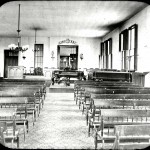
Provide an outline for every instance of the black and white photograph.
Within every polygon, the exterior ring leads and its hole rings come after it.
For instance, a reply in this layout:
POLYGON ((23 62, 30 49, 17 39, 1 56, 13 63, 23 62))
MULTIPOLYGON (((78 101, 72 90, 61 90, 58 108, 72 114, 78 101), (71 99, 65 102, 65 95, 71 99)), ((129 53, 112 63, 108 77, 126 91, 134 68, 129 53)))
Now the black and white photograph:
POLYGON ((75 149, 98 150, 102 149, 123 150, 148 149, 150 146, 150 6, 148 2, 144 1, 120 0, 78 0, 10 0, 1 3, 0 8, 0 144, 3 148, 18 149, 75 149))

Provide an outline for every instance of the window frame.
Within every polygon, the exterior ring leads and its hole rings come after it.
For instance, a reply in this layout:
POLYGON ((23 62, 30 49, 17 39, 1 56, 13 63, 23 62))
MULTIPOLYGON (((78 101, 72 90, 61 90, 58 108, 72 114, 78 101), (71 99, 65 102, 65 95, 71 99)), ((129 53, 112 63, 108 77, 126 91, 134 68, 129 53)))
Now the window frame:
POLYGON ((119 35, 119 52, 121 52, 121 68, 122 70, 135 71, 137 70, 137 49, 138 33, 138 26, 139 25, 135 24, 129 27, 129 28, 122 31, 119 35), (131 48, 131 41, 133 40, 134 49, 134 53, 131 57, 130 53, 131 51, 130 52, 131 48), (133 30, 134 28, 135 32, 134 39, 132 39, 131 34, 131 30, 133 30), (130 64, 131 66, 131 62, 130 62, 132 58, 132 56, 134 60, 133 69, 131 69, 130 64))

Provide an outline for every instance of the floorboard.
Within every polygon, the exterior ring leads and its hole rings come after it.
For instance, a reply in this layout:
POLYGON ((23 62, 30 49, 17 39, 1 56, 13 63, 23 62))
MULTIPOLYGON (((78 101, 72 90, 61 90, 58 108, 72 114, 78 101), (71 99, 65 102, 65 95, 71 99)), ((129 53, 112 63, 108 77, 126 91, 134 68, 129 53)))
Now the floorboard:
POLYGON ((23 138, 24 137, 21 137, 20 142, 20 148, 29 149, 61 149, 94 149, 94 142, 93 137, 88 137, 87 131, 88 127, 86 126, 85 117, 79 109, 74 100, 73 99, 74 94, 73 93, 47 93, 44 106, 39 117, 36 122, 34 127, 30 125, 30 130, 26 137, 26 141, 24 143, 23 138))

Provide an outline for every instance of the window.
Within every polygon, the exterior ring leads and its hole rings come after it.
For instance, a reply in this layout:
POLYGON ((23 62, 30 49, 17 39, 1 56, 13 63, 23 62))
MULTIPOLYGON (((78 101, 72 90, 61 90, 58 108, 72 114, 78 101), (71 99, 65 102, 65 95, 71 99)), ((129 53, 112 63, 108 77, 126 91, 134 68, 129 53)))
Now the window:
POLYGON ((112 69, 112 38, 109 39, 101 43, 100 60, 100 68, 103 69, 112 69))
POLYGON ((132 26, 127 29, 126 29, 119 34, 119 50, 121 53, 121 68, 124 70, 135 70, 133 71, 137 70, 137 26, 136 24, 132 26))
POLYGON ((101 46, 100 57, 100 67, 101 69, 104 68, 104 42, 101 42, 101 46))
POLYGON ((35 51, 34 55, 35 61, 34 63, 36 64, 34 64, 36 69, 38 67, 43 68, 43 44, 35 44, 35 49, 38 51, 35 51))
POLYGON ((120 47, 119 45, 119 49, 121 52, 121 69, 126 70, 127 68, 127 55, 128 51, 127 53, 128 49, 128 30, 127 29, 123 31, 122 31, 119 36, 120 45, 119 43, 120 47))
POLYGON ((107 49, 108 53, 108 69, 112 69, 112 38, 108 40, 107 42, 108 44, 106 45, 108 45, 107 47, 108 51, 107 49))
POLYGON ((132 70, 137 70, 137 25, 135 25, 131 26, 128 30, 129 30, 129 59, 128 57, 129 61, 129 69, 132 70))

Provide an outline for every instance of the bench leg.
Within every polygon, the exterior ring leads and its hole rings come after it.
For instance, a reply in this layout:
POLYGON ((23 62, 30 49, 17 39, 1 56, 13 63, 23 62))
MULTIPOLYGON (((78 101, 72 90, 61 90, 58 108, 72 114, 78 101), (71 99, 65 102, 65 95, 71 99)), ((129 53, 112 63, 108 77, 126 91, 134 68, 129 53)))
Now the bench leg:
POLYGON ((24 142, 25 140, 25 135, 26 133, 25 132, 27 131, 24 131, 24 142))
POLYGON ((19 136, 17 136, 17 148, 19 148, 19 136))
POLYGON ((81 103, 79 100, 79 108, 80 110, 81 103))
POLYGON ((34 110, 34 119, 36 122, 36 110, 34 110))
POLYGON ((42 98, 42 107, 43 109, 44 102, 44 98, 42 98))
POLYGON ((75 91, 74 93, 74 102, 76 98, 76 96, 75 91))
POLYGON ((35 111, 33 109, 33 111, 32 114, 33 112, 32 118, 33 122, 33 126, 34 126, 35 118, 35 111))
POLYGON ((86 112, 86 125, 88 125, 88 112, 86 112))
POLYGON ((26 122, 24 120, 24 142, 25 140, 26 128, 26 122))
POLYGON ((90 135, 90 130, 91 126, 89 122, 88 129, 88 138, 90 135))
POLYGON ((11 142, 11 148, 13 148, 14 139, 12 139, 11 142))
POLYGON ((84 109, 85 109, 84 105, 84 101, 83 104, 83 109, 82 107, 83 111, 82 109, 82 114, 84 114, 84 109))
POLYGON ((77 106, 78 97, 76 97, 76 104, 77 106))
POLYGON ((95 150, 96 148, 97 150, 97 134, 96 132, 94 139, 95 150))
POLYGON ((27 134, 29 131, 29 124, 28 120, 26 120, 26 124, 27 134))

